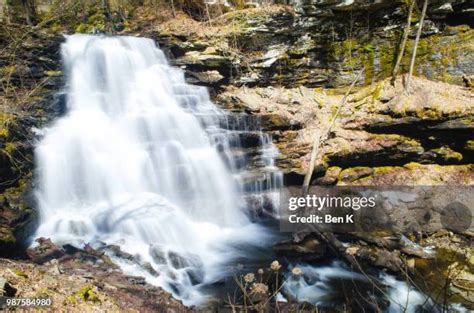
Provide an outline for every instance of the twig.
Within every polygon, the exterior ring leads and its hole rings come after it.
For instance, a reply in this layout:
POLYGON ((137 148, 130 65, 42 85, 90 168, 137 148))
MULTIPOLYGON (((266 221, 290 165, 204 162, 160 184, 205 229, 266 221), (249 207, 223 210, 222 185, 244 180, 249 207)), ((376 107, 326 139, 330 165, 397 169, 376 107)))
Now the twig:
POLYGON ((398 54, 395 66, 394 67, 392 73, 391 84, 394 85, 396 80, 397 75, 399 71, 400 66, 405 50, 405 49, 409 34, 411 25, 411 20, 413 11, 416 1, 417 0, 411 0, 411 5, 410 3, 409 10, 407 19, 407 23, 404 29, 403 37, 399 53, 398 54))
POLYGON ((415 63, 417 53, 417 49, 423 26, 429 0, 425 0, 423 6, 422 12, 416 37, 414 45, 411 59, 409 72, 406 83, 405 88, 405 92, 408 92, 410 83, 411 77, 413 74, 415 63))

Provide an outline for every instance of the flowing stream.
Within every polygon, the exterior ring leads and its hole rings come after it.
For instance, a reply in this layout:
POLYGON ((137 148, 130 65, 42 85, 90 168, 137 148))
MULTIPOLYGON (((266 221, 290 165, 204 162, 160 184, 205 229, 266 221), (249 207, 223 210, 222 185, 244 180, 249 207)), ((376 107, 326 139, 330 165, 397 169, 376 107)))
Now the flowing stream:
POLYGON ((37 194, 40 210, 40 226, 35 236, 50 237, 55 243, 88 244, 115 247, 134 258, 114 258, 126 272, 146 277, 151 283, 163 286, 186 304, 199 304, 206 300, 206 294, 201 291, 201 287, 218 281, 228 274, 228 266, 242 254, 241 246, 265 247, 270 239, 263 227, 252 222, 248 213, 249 203, 260 209, 277 198, 276 189, 281 186, 282 175, 272 163, 277 151, 272 145, 269 137, 261 132, 257 123, 244 116, 228 115, 213 104, 205 88, 186 84, 183 71, 169 66, 162 51, 157 48, 152 40, 143 38, 72 35, 61 47, 66 75, 67 113, 47 130, 36 151, 39 182, 37 194), (258 163, 259 171, 252 170, 251 162, 258 163), (247 152, 253 149, 258 151, 250 159, 247 152))

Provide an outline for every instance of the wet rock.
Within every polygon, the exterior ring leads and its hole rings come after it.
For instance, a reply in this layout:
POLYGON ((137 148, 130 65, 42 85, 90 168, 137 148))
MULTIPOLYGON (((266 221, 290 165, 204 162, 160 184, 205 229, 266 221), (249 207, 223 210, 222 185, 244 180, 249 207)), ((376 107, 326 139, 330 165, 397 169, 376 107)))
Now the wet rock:
POLYGON ((256 221, 260 221, 263 219, 270 217, 277 219, 275 208, 274 208, 272 199, 266 195, 249 195, 245 197, 245 201, 248 212, 250 212, 252 218, 256 221))
POLYGON ((261 115, 261 120, 262 128, 266 130, 286 130, 295 129, 302 128, 300 127, 302 126, 297 123, 293 122, 288 118, 282 115, 278 114, 265 114, 261 115))
POLYGON ((313 234, 310 234, 305 236, 297 242, 293 240, 285 241, 278 243, 274 245, 273 249, 277 254, 286 256, 287 257, 294 257, 308 259, 314 259, 321 258, 326 256, 326 245, 320 242, 313 234))
POLYGON ((416 247, 410 246, 412 247, 403 246, 405 247, 401 247, 400 251, 407 255, 425 259, 432 258, 436 257, 431 253, 426 252, 422 247, 416 247))
POLYGON ((202 263, 198 256, 194 255, 189 255, 183 256, 173 251, 169 251, 167 255, 167 258, 172 266, 176 269, 180 269, 188 267, 197 267, 202 266, 202 263))
POLYGON ((197 285, 203 282, 204 278, 204 272, 201 270, 203 269, 195 268, 189 268, 185 270, 190 280, 192 285, 197 285))
POLYGON ((39 244, 35 248, 27 250, 27 255, 34 263, 39 264, 43 264, 52 260, 60 258, 65 255, 64 251, 53 243, 49 238, 39 238, 35 241, 39 244))
POLYGON ((128 282, 133 285, 145 285, 146 283, 146 281, 144 277, 130 276, 128 276, 127 279, 128 282))
POLYGON ((160 264, 167 264, 167 260, 165 252, 163 251, 163 247, 159 246, 151 246, 150 249, 150 254, 152 257, 155 263, 160 264))
POLYGON ((38 221, 36 212, 27 204, 30 202, 29 195, 22 192, 20 188, 11 188, 0 195, 0 256, 8 257, 24 255, 25 246, 27 245, 27 240, 33 233, 36 227, 38 221))
POLYGON ((135 261, 135 257, 131 254, 125 252, 121 250, 120 246, 116 245, 107 245, 102 248, 103 251, 105 251, 109 252, 112 256, 120 258, 126 260, 131 261, 135 261))
MULTIPOLYGON (((463 299, 469 303, 474 303, 474 292, 473 294, 474 286, 474 275, 472 272, 465 269, 461 269, 457 268, 458 272, 456 276, 453 280, 451 290, 456 294, 463 298, 463 299)), ((456 268, 454 265, 453 268, 456 268)))
POLYGON ((404 268, 404 264, 398 251, 390 251, 382 249, 362 247, 357 252, 357 257, 361 260, 375 267, 384 268, 396 273, 400 272, 404 268))

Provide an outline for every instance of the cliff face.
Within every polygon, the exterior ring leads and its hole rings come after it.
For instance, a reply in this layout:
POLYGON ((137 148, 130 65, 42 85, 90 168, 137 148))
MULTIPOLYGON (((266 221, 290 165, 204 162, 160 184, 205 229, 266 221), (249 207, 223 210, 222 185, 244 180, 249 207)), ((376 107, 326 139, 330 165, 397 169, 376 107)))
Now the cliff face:
MULTIPOLYGON (((359 177, 369 184, 371 176, 390 175, 390 179, 374 178, 373 183, 395 182, 401 173, 416 169, 403 167, 412 162, 420 165, 417 169, 419 176, 410 174, 411 179, 403 183, 422 184, 437 184, 458 181, 464 184, 472 184, 472 152, 473 107, 471 82, 474 71, 474 32, 471 26, 472 5, 462 1, 449 3, 432 3, 422 31, 415 70, 417 76, 410 94, 403 96, 403 77, 391 85, 387 79, 392 72, 406 21, 407 6, 404 2, 390 1, 315 1, 310 5, 320 11, 292 10, 285 7, 272 7, 268 9, 253 9, 229 13, 213 21, 212 26, 203 25, 182 17, 160 25, 156 29, 142 28, 144 33, 157 39, 168 53, 173 63, 187 71, 189 81, 213 87, 222 106, 260 116, 264 127, 271 132, 281 152, 279 166, 287 172, 287 184, 301 184, 303 173, 307 171, 311 146, 316 134, 326 129, 336 111, 349 84, 362 71, 357 87, 337 121, 330 137, 322 149, 321 161, 315 168, 314 183, 334 184, 355 182, 359 177), (366 167, 364 174, 353 176, 348 180, 344 175, 358 167, 366 167), (452 173, 443 180, 437 175, 428 178, 427 173, 452 173)), ((402 59, 402 73, 407 72, 420 12, 415 10, 406 51, 402 59)))
MULTIPOLYGON (((207 67, 219 70, 224 76, 232 69, 232 82, 237 85, 256 86, 280 86, 291 87, 298 86, 331 88, 349 85, 358 69, 364 68, 363 83, 370 84, 390 75, 398 52, 408 8, 403 2, 393 1, 316 1, 312 6, 324 11, 319 13, 303 11, 300 15, 285 7, 239 11, 222 16, 213 21, 213 27, 193 26, 194 32, 170 22, 159 27, 159 41, 170 47, 172 55, 194 72, 207 67), (209 61, 209 50, 205 52, 206 44, 216 48, 217 53, 228 59, 209 61), (193 38, 200 40, 193 46, 193 38)), ((451 4, 452 13, 442 13, 432 5, 424 26, 419 48, 416 71, 418 75, 451 83, 461 84, 463 75, 469 76, 474 74, 472 50, 473 33, 471 28, 472 4, 462 3, 458 5, 451 4)), ((415 9, 410 37, 414 38, 420 13, 415 9)), ((407 69, 410 53, 406 53, 402 61, 403 70, 407 69)), ((411 52, 413 40, 409 40, 407 50, 411 52)))
MULTIPOLYGON (((407 1, 401 0, 298 0, 290 2, 294 5, 296 12, 308 16, 323 17, 334 16, 339 13, 351 11, 356 12, 374 12, 380 10, 386 10, 387 14, 400 13, 399 8, 407 3, 407 1)), ((468 22, 470 17, 472 17, 472 3, 467 0, 431 0, 428 6, 428 12, 433 20, 440 20, 455 19, 459 22, 464 23, 468 22)))
POLYGON ((59 114, 61 105, 57 93, 61 87, 59 47, 63 36, 48 33, 42 30, 35 30, 19 25, 12 26, 2 25, 0 32, 0 41, 2 48, 0 55, 1 90, 0 95, 0 247, 0 256, 21 256, 23 252, 23 246, 25 242, 35 229, 37 215, 34 209, 34 198, 31 192, 33 181, 34 156, 33 151, 39 128, 43 127, 52 119, 59 114))

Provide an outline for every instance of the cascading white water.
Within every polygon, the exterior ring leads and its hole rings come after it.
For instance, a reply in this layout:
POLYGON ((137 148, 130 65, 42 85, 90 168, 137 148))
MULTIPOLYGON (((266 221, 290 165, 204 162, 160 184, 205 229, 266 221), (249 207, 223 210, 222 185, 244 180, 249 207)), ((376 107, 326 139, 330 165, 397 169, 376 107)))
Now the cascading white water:
MULTIPOLYGON (((206 88, 186 85, 183 72, 168 65, 164 55, 151 40, 141 38, 74 35, 68 37, 62 49, 67 79, 67 114, 47 129, 36 151, 39 186, 37 192, 41 222, 36 236, 48 237, 57 243, 116 245, 125 252, 135 256, 136 263, 116 259, 128 273, 146 276, 150 282, 165 287, 188 304, 196 304, 206 300, 199 287, 215 281, 225 276, 226 266, 240 253, 232 247, 243 243, 264 244, 266 237, 261 227, 251 223, 244 210, 245 204, 239 192, 249 185, 240 179, 244 175, 230 149, 236 146, 232 142, 240 133, 221 127, 227 117, 210 100, 206 88), (139 265, 148 263, 153 267, 152 275, 139 265)), ((272 172, 270 185, 281 185, 281 178, 272 164, 274 150, 268 154, 263 153, 264 166, 272 172)), ((248 187, 258 192, 261 185, 248 187)))

